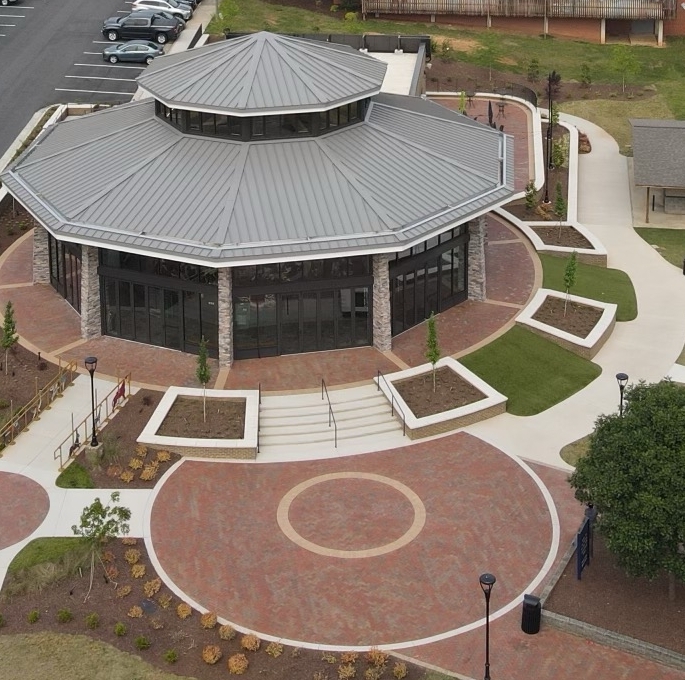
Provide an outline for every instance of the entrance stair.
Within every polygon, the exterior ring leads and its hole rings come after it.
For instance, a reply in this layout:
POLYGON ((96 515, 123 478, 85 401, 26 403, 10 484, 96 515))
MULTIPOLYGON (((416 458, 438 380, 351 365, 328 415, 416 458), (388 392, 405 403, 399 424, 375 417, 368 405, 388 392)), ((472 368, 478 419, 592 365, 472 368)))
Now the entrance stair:
POLYGON ((403 436, 401 420, 391 414, 391 405, 374 384, 365 386, 328 391, 333 414, 330 418, 328 399, 319 392, 274 396, 263 396, 260 408, 260 443, 258 461, 278 460, 287 454, 289 460, 341 456, 405 445, 409 443, 408 437, 403 436), (337 425, 337 448, 335 443, 337 425))

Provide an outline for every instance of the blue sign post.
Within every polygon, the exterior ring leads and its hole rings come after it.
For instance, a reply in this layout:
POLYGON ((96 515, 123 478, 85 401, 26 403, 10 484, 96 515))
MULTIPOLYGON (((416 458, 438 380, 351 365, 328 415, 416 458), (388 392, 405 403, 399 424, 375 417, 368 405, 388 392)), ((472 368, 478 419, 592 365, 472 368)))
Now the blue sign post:
POLYGON ((591 540, 592 524, 590 519, 586 518, 583 524, 577 534, 576 542, 577 570, 577 579, 580 580, 583 569, 590 564, 591 550, 591 540))

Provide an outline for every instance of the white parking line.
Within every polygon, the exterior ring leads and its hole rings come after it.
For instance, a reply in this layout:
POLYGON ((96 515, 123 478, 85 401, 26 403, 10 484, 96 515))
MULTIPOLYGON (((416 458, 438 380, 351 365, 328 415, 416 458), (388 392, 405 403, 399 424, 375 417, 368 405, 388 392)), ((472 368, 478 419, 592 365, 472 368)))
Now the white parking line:
POLYGON ((0 13, 0 17, 7 18, 24 18, 27 16, 25 15, 3 14, 1 13, 0 13))
POLYGON ((144 70, 146 68, 143 66, 133 66, 114 64, 89 64, 77 63, 73 66, 93 67, 100 68, 123 68, 140 70, 144 70))
POLYGON ((14 27, 17 25, 13 24, 0 24, 0 27, 14 27))
POLYGON ((113 78, 104 77, 84 76, 80 76, 66 75, 65 78, 80 79, 103 80, 109 81, 130 82, 136 82, 135 79, 113 78))
POLYGON ((101 91, 96 91, 79 89, 75 89, 55 88, 55 91, 64 92, 79 92, 83 93, 104 94, 116 95, 120 96, 124 95, 132 97, 134 93, 123 92, 101 91))
POLYGON ((83 54, 88 55, 96 55, 101 56, 102 54, 102 52, 83 52, 83 54))
POLYGON ((119 41, 95 41, 94 39, 93 44, 99 44, 114 45, 123 44, 123 42, 119 41))

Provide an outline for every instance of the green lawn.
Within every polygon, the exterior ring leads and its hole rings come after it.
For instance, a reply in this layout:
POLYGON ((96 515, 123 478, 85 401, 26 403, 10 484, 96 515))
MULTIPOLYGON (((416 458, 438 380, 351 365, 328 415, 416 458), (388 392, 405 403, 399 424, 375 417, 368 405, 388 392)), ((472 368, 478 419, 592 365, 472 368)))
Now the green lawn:
MULTIPOLYGON (((617 321, 629 321, 635 319, 637 315, 637 303, 632 282, 626 273, 620 270, 584 264, 579 262, 577 271, 576 284, 570 293, 608 303, 618 304, 617 321)), ((543 287, 564 292, 564 273, 568 258, 562 258, 541 254, 540 258, 543 268, 543 287)))
POLYGON ((669 262, 679 268, 683 268, 683 260, 685 257, 685 230, 677 229, 664 229, 645 227, 634 229, 646 242, 653 246, 657 246, 657 251, 669 262))
POLYGON ((94 484, 87 469, 78 463, 73 462, 59 475, 56 481, 56 485, 61 488, 94 488, 94 484))
POLYGON ((516 326, 502 336, 486 346, 460 359, 463 364, 508 398, 507 411, 520 416, 534 415, 564 400, 587 385, 600 375, 601 367, 566 350, 521 327, 516 326))
POLYGON ((78 549, 83 544, 81 539, 77 537, 50 537, 35 539, 26 545, 13 559, 8 568, 9 573, 15 573, 19 571, 27 569, 38 564, 58 561, 67 554, 78 549))

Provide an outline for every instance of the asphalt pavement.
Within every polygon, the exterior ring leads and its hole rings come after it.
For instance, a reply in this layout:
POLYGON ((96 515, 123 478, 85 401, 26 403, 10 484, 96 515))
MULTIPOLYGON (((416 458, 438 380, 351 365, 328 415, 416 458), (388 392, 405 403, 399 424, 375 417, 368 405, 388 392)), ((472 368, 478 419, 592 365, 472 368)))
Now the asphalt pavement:
POLYGON ((133 80, 143 69, 107 66, 99 55, 106 45, 101 33, 102 21, 108 17, 130 11, 130 2, 123 0, 22 0, 6 7, 0 7, 0 157, 36 111, 51 104, 72 102, 103 103, 117 103, 129 100, 136 88, 133 80))

